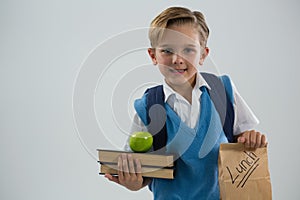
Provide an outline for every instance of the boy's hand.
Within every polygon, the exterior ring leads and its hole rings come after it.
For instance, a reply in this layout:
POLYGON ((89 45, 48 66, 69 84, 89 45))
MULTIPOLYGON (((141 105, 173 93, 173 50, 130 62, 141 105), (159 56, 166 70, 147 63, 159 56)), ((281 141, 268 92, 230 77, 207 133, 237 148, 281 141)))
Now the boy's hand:
POLYGON ((252 131, 246 131, 237 136, 237 142, 239 143, 243 143, 248 148, 255 148, 266 147, 268 143, 267 144, 267 139, 265 135, 260 133, 261 132, 257 132, 254 130, 250 130, 252 131))
POLYGON ((139 160, 138 159, 134 160, 130 154, 126 155, 127 154, 122 154, 118 159, 118 177, 113 176, 109 174, 105 174, 105 177, 109 180, 124 186, 130 190, 135 191, 136 191, 142 188, 148 184, 149 182, 148 180, 144 182, 144 180, 141 174, 141 164, 139 160))

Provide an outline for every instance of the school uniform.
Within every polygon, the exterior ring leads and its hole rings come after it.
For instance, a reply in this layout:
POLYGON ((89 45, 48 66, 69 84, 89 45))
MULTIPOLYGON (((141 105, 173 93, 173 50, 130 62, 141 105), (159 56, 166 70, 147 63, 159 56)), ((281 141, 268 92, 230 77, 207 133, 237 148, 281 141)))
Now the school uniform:
MULTIPOLYGON (((192 102, 191 104, 179 94, 176 92, 164 82, 163 89, 165 96, 165 105, 167 117, 166 121, 167 133, 167 142, 166 149, 167 153, 173 153, 179 156, 176 162, 175 179, 170 180, 166 179, 153 179, 149 187, 153 194, 155 200, 172 199, 219 199, 218 170, 218 153, 220 144, 228 142, 223 130, 223 127, 218 113, 209 95, 210 87, 199 72, 196 77, 196 83, 192 93, 192 102)), ((237 91, 235 87, 231 82, 233 93, 232 91, 234 101, 233 104, 235 117, 234 119, 233 134, 237 135, 247 130, 253 129, 258 124, 258 120, 237 91)), ((146 97, 145 95, 140 99, 136 100, 135 105, 136 112, 132 125, 131 132, 142 131, 147 131, 145 114, 146 104, 146 97)), ((130 150, 128 140, 125 146, 125 150, 130 150)))

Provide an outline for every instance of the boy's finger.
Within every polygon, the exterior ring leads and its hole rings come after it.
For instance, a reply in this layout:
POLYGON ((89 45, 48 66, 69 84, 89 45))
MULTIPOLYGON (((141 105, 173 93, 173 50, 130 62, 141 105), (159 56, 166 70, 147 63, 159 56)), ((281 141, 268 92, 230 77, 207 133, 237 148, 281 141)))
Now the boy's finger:
POLYGON ((119 180, 118 177, 113 176, 110 174, 105 174, 105 176, 108 180, 119 184, 119 180))
POLYGON ((245 137, 241 136, 239 138, 238 136, 237 142, 240 143, 245 143, 245 137))
POLYGON ((262 135, 261 138, 261 147, 266 147, 267 145, 267 140, 265 135, 262 135))
POLYGON ((245 132, 247 133, 243 135, 245 139, 245 145, 248 149, 250 146, 250 142, 251 136, 250 138, 251 132, 245 132))
POLYGON ((129 171, 129 172, 131 175, 135 175, 135 169, 134 162, 132 157, 133 156, 129 154, 128 157, 129 171))
POLYGON ((250 139, 249 143, 250 142, 249 144, 251 148, 255 148, 257 136, 258 134, 253 130, 251 131, 250 132, 249 141, 250 139))
POLYGON ((105 174, 104 177, 110 180, 112 179, 112 175, 110 174, 105 174))
POLYGON ((136 173, 138 180, 142 180, 143 179, 142 174, 142 167, 139 159, 135 159, 136 171, 136 173))
POLYGON ((257 134, 256 138, 256 142, 255 147, 256 148, 262 147, 262 142, 261 138, 262 140, 262 135, 261 134, 257 134))
POLYGON ((141 174, 142 170, 141 164, 139 159, 135 159, 136 170, 136 174, 137 173, 141 174))
POLYGON ((123 170, 124 172, 123 168, 123 164, 121 156, 119 156, 118 159, 118 175, 120 180, 123 180, 124 178, 124 177, 123 170))
POLYGON ((129 177, 130 176, 129 171, 128 162, 127 155, 126 154, 122 154, 122 162, 123 172, 125 179, 129 177))

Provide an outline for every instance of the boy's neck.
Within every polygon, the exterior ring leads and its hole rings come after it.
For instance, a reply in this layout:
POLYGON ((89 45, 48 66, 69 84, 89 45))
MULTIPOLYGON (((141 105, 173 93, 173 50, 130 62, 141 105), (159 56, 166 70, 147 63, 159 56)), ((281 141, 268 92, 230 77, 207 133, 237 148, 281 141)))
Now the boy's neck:
POLYGON ((192 104, 192 92, 194 87, 196 83, 196 77, 193 78, 189 81, 182 85, 174 85, 172 86, 168 84, 171 88, 183 97, 191 104, 192 104))

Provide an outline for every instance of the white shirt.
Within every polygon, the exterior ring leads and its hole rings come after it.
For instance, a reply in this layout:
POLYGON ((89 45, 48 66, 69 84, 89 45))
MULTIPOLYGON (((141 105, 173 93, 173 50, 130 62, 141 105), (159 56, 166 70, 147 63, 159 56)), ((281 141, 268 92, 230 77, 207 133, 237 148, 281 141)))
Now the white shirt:
MULTIPOLYGON (((163 89, 165 96, 165 100, 187 126, 194 128, 198 122, 200 113, 200 97, 202 93, 199 88, 202 86, 206 86, 209 90, 211 89, 207 83, 201 75, 197 72, 196 82, 195 86, 192 92, 192 103, 190 104, 186 99, 176 92, 164 81, 163 84, 163 89)), ((234 111, 235 115, 234 120, 233 134, 237 135, 245 131, 253 129, 259 122, 258 120, 249 107, 240 95, 232 81, 231 82, 233 91, 234 103, 234 111)), ((131 133, 139 131, 147 131, 146 127, 136 113, 135 113, 133 121, 131 128, 131 133)), ((128 146, 128 140, 125 146, 126 151, 130 149, 128 146)))

